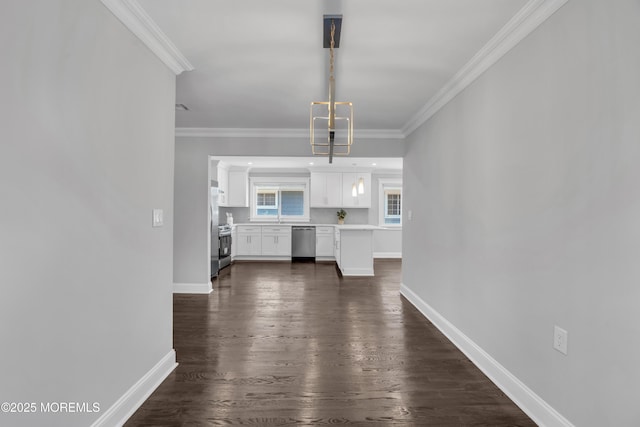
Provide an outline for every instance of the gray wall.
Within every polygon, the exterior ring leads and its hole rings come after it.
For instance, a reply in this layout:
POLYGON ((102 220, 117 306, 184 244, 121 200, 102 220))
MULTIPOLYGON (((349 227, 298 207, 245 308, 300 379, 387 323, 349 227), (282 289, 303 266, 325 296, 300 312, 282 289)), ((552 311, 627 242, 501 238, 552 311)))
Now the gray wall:
POLYGON ((640 4, 637 0, 601 1, 571 1, 408 138, 404 163, 405 211, 403 254, 403 283, 411 289, 565 417, 578 426, 640 426, 637 386, 640 382, 640 311, 637 306, 640 299, 640 199, 637 195, 640 182, 640 51, 637 45, 640 38, 640 4), (558 325, 569 331, 567 357, 552 349, 553 325, 558 325), (413 221, 406 221, 407 210, 413 210, 413 221))
POLYGON ((172 349, 172 234, 175 76, 97 1, 61 0, 35 0, 27 2, 4 2, 0 9, 0 76, 2 141, 0 145, 0 283, 1 379, 0 402, 99 402, 101 413, 43 414, 0 414, 0 424, 15 426, 89 426, 172 349), (152 208, 164 208, 164 228, 151 228, 152 208))
POLYGON ((208 155, 202 151, 199 144, 176 144, 175 153, 175 174, 174 181, 175 195, 174 216, 175 220, 174 225, 173 279, 174 283, 206 284, 210 282, 210 261, 208 249, 209 235, 209 191, 210 184, 208 155))
MULTIPOLYGON (((195 137, 176 137, 175 194, 175 214, 174 233, 176 243, 174 253, 174 282, 205 284, 209 282, 209 261, 207 257, 208 233, 207 213, 209 173, 209 156, 295 156, 305 157, 310 155, 310 148, 308 139, 280 138, 217 138, 195 137)), ((370 139, 372 140, 355 140, 352 152, 352 157, 402 157, 404 150, 403 141, 393 140, 370 139)), ((242 211, 234 211, 234 223, 243 222, 242 211)))

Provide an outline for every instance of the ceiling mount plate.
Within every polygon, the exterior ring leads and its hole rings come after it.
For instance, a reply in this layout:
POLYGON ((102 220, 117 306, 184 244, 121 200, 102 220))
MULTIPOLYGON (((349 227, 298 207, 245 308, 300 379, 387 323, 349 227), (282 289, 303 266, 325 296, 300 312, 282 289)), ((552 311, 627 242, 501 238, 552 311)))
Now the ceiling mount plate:
POLYGON ((323 15, 324 24, 323 27, 323 48, 330 48, 331 40, 331 25, 332 21, 335 23, 334 48, 340 48, 340 39, 342 19, 342 15, 323 15))

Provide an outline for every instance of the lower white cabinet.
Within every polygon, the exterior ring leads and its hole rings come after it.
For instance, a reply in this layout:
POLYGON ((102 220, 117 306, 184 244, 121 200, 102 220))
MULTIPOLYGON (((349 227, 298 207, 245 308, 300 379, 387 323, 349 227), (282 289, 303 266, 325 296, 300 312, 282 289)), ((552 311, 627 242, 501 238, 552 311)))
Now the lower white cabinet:
MULTIPOLYGON (((329 226, 316 226, 316 260, 335 260, 343 276, 373 276, 373 232, 374 226, 329 226)), ((232 246, 234 258, 238 260, 282 260, 291 258, 292 230, 291 225, 237 225, 234 231, 235 239, 232 246)))
POLYGON ((235 256, 234 259, 256 259, 273 257, 280 258, 291 256, 291 226, 285 226, 237 225, 235 232, 236 237, 233 243, 235 256))
POLYGON ((232 240, 231 249, 231 259, 232 261, 236 258, 237 254, 237 240, 238 242, 237 234, 237 230, 233 227, 231 236, 232 240))
POLYGON ((335 243, 335 255, 337 264, 343 276, 374 276, 373 261, 373 233, 372 229, 341 229, 336 226, 335 243))
POLYGON ((341 267, 341 261, 340 234, 340 230, 337 228, 335 228, 334 235, 334 256, 337 264, 340 269, 341 267))
POLYGON ((262 231, 260 226, 237 226, 236 233, 237 237, 235 243, 236 248, 235 252, 237 257, 246 256, 260 256, 262 253, 262 231))
POLYGON ((280 226, 276 227, 266 226, 262 226, 262 256, 291 256, 291 227, 287 226, 280 226))
POLYGON ((316 226, 316 259, 325 259, 329 260, 334 259, 334 227, 328 226, 316 226))

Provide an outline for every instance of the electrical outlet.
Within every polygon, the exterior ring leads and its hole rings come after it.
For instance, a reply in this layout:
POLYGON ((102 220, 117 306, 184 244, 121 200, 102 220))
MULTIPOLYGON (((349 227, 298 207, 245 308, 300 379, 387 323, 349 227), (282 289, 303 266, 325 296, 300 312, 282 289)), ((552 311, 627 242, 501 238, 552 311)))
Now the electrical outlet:
POLYGON ((553 347, 558 351, 566 355, 567 355, 568 337, 568 332, 565 330, 557 326, 554 326, 554 338, 553 347))

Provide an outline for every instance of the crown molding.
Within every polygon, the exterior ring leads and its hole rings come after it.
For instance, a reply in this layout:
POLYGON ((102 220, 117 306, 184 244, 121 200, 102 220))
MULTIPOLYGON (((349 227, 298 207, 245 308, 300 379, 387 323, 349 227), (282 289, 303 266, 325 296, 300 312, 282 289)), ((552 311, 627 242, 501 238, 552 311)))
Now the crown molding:
POLYGON ((295 129, 257 128, 185 128, 177 127, 175 131, 176 137, 205 138, 278 138, 282 139, 295 138, 309 138, 309 129, 295 129))
POLYGON ((476 53, 468 63, 444 86, 405 124, 401 131, 405 135, 409 135, 425 122, 474 81, 508 52, 517 45, 569 0, 530 0, 482 49, 476 53))
POLYGON ((100 0, 113 14, 117 18, 136 36, 168 67, 177 75, 181 74, 184 71, 190 71, 194 69, 191 63, 184 56, 153 20, 136 0, 100 0))
POLYGON ((390 139, 403 140, 406 136, 401 130, 397 129, 359 129, 354 130, 354 140, 363 139, 390 139))
MULTIPOLYGON (((283 139, 292 138, 296 139, 309 138, 309 129, 290 129, 260 128, 176 128, 175 133, 176 137, 199 138, 203 137, 216 138, 276 138, 283 139)), ((388 139, 403 140, 405 136, 400 130, 388 129, 363 129, 354 131, 355 140, 368 139, 388 139)))

